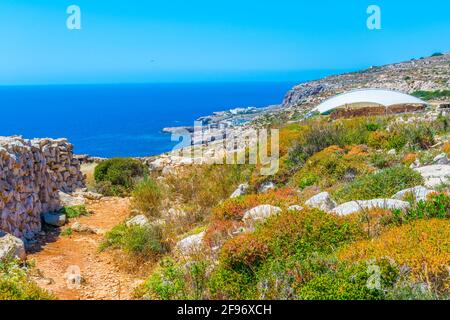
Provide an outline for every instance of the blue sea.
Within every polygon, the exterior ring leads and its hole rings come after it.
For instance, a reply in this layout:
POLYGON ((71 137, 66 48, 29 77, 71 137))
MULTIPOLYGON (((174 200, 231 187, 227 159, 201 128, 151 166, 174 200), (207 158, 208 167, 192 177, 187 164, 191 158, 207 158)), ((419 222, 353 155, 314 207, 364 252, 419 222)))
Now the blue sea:
POLYGON ((64 137, 74 144, 76 153, 102 157, 148 156, 170 151, 177 142, 171 140, 170 135, 162 133, 162 128, 175 126, 192 125, 195 119, 212 113, 237 107, 253 106, 258 107, 281 103, 286 92, 298 82, 261 82, 257 83, 225 83, 155 84, 34 86, 0 86, 0 136, 21 135, 26 138, 43 137, 59 138, 64 137))

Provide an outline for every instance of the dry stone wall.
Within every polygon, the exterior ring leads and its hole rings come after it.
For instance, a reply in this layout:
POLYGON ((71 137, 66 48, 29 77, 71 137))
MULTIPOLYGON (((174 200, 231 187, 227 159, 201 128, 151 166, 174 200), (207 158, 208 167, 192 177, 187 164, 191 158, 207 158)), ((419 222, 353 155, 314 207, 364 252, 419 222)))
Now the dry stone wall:
POLYGON ((61 208, 58 191, 71 192, 84 187, 84 177, 80 170, 80 163, 73 155, 73 146, 65 139, 38 139, 28 140, 18 136, 12 137, 0 137, 0 231, 4 231, 20 238, 31 239, 41 230, 41 213, 56 211, 61 208))

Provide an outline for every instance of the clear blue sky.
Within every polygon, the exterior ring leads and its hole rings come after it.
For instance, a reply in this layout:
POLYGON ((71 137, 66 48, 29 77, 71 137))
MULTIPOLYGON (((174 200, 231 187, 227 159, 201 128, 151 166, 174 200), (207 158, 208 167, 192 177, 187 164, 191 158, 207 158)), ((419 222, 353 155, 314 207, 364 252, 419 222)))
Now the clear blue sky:
POLYGON ((349 70, 425 56, 437 51, 450 51, 450 1, 446 0, 348 0, 342 1, 258 0, 69 0, 0 0, 0 84, 140 82, 182 81, 296 80, 307 70, 349 70), (366 28, 366 8, 373 3, 382 8, 382 30, 371 31, 366 28), (66 8, 73 4, 79 5, 82 15, 82 31, 69 31, 66 27, 66 8))

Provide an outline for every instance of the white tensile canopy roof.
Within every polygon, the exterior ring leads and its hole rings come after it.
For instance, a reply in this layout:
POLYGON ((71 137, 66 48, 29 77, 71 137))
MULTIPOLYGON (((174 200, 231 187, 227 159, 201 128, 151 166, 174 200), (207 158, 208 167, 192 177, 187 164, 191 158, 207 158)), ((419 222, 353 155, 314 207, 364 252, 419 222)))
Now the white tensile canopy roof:
POLYGON ((361 103, 375 104, 387 107, 400 104, 422 104, 426 105, 427 103, 422 100, 407 94, 395 91, 383 89, 363 89, 352 91, 338 95, 325 101, 311 111, 313 112, 326 113, 334 109, 347 105, 351 105, 361 103))

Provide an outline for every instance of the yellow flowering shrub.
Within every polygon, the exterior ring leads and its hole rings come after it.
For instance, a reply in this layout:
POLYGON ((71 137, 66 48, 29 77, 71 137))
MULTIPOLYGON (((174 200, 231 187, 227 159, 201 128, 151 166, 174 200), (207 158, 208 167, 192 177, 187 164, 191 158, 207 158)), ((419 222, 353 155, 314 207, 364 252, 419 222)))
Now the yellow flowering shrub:
POLYGON ((357 175, 369 173, 373 170, 365 161, 369 155, 368 148, 364 146, 346 146, 344 149, 337 146, 331 146, 319 152, 308 159, 304 167, 299 170, 293 177, 293 185, 303 188, 313 185, 317 185, 324 188, 330 187, 339 181, 351 180, 357 175))
POLYGON ((338 251, 337 255, 340 260, 352 262, 363 261, 371 259, 377 259, 385 257, 392 259, 400 266, 407 266, 411 271, 411 275, 413 280, 427 283, 436 288, 447 290, 450 283, 449 278, 450 252, 450 221, 441 219, 433 219, 429 220, 418 220, 402 226, 393 228, 386 232, 376 239, 360 241, 352 244, 338 251))
POLYGON ((443 147, 443 151, 449 156, 450 156, 450 142, 446 142, 448 143, 445 143, 443 147))

